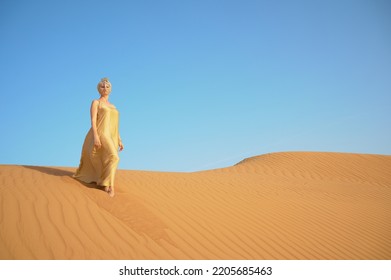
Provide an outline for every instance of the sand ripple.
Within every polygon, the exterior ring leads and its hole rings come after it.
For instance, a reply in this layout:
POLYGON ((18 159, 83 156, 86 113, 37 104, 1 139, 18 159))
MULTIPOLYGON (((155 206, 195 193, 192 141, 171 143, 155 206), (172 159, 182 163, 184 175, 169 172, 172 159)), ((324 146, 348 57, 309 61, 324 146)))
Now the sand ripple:
POLYGON ((116 179, 116 196, 111 198, 93 185, 83 184, 70 177, 76 168, 0 165, 0 259, 391 259, 391 156, 333 153, 290 152, 269 154, 246 159, 232 167, 191 173, 131 171, 119 170, 116 179))

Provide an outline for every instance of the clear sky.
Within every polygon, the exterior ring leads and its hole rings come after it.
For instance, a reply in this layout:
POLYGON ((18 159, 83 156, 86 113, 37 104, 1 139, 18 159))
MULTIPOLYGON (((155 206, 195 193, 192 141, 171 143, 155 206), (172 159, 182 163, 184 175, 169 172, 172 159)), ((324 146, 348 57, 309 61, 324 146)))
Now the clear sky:
POLYGON ((56 1, 50 0, 42 1, 0 0, 0 81, 1 85, 0 164, 18 164, 78 167, 83 140, 90 127, 89 111, 92 100, 99 97, 96 87, 101 77, 109 77, 113 86, 110 100, 120 111, 120 131, 126 149, 120 155, 119 169, 173 171, 194 171, 230 166, 247 157, 273 152, 292 151, 319 151, 391 154, 391 2, 386 0, 286 1, 256 0, 170 0, 86 1, 80 0, 56 1))

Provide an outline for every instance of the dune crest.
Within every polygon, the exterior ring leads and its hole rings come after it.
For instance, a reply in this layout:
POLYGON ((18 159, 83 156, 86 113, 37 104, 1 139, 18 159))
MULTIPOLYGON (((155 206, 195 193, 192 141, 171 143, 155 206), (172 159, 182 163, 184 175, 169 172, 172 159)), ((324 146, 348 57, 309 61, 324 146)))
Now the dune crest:
POLYGON ((71 177, 76 168, 0 165, 0 259, 391 259, 391 156, 358 154, 303 152, 287 152, 262 155, 246 159, 231 167, 190 173, 133 171, 119 170, 116 179, 116 196, 111 198, 92 184, 84 184, 71 177))

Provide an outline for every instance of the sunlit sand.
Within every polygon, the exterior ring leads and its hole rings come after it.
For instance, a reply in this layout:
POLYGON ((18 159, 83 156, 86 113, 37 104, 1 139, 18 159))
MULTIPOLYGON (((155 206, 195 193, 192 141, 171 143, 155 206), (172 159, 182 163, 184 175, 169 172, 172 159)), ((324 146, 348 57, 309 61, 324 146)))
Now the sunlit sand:
POLYGON ((93 184, 84 184, 71 177, 76 168, 0 165, 0 259, 391 259, 391 156, 335 153, 288 152, 268 154, 246 159, 232 167, 191 173, 155 172, 118 170, 116 178, 116 195, 112 198, 93 184))

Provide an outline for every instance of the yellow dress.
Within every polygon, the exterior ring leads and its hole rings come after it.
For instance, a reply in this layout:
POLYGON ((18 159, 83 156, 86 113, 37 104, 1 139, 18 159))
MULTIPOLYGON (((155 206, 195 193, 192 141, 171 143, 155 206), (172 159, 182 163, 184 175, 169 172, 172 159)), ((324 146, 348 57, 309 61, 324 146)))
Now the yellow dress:
POLYGON ((94 145, 94 137, 92 127, 87 134, 82 148, 82 152, 79 167, 73 177, 84 182, 89 183, 96 182, 98 186, 106 186, 104 187, 114 186, 115 175, 119 160, 118 152, 119 144, 119 113, 115 107, 109 106, 99 101, 96 126, 97 124, 97 132, 101 142, 101 146, 98 150, 94 145))

